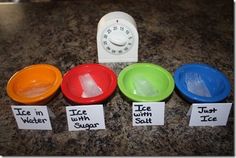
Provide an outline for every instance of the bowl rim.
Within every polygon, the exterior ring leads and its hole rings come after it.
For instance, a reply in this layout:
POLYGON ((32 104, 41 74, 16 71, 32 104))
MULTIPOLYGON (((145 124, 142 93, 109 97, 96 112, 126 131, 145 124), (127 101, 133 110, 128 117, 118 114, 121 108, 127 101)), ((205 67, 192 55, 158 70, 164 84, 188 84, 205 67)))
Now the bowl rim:
POLYGON ((59 69, 56 67, 52 65, 48 64, 32 64, 34 65, 27 66, 14 73, 8 81, 7 86, 7 93, 10 98, 17 102, 27 104, 31 104, 35 103, 40 102, 50 97, 57 91, 60 86, 62 79, 62 75, 59 69), (38 96, 30 98, 25 97, 17 95, 14 91, 13 88, 15 79, 20 75, 26 71, 30 70, 31 71, 35 69, 35 68, 48 69, 53 71, 55 75, 55 79, 52 87, 50 88, 44 93, 38 96))
POLYGON ((221 72, 215 68, 207 64, 197 63, 188 63, 190 64, 184 64, 179 67, 179 69, 178 67, 174 73, 174 77, 175 83, 177 88, 183 95, 191 100, 198 102, 206 102, 206 103, 222 101, 224 99, 228 96, 229 96, 231 89, 230 83, 227 77, 221 72), (194 68, 205 69, 214 73, 216 73, 216 75, 221 77, 223 79, 224 87, 225 85, 224 91, 220 94, 212 97, 208 97, 200 96, 190 92, 181 84, 180 83, 181 80, 180 79, 181 72, 187 68, 194 68))
POLYGON ((107 98, 115 91, 117 84, 117 77, 115 73, 109 68, 103 65, 99 64, 95 64, 93 63, 91 64, 87 63, 89 64, 84 64, 78 65, 74 67, 68 71, 64 74, 61 86, 61 89, 64 96, 75 103, 82 104, 92 104, 101 102, 107 98), (73 95, 73 93, 70 93, 70 92, 67 87, 68 79, 71 76, 69 75, 73 75, 78 69, 81 69, 85 67, 90 68, 95 67, 99 68, 102 71, 110 76, 111 82, 109 87, 106 91, 99 95, 94 97, 84 98, 73 95))
POLYGON ((167 70, 160 66, 155 64, 149 63, 137 63, 130 65, 126 67, 119 73, 118 80, 118 84, 119 88, 124 95, 130 99, 134 101, 143 102, 157 101, 161 101, 165 99, 169 96, 170 96, 174 89, 174 80, 170 72, 167 71, 167 70), (148 67, 156 70, 160 72, 166 76, 168 80, 168 88, 163 92, 161 92, 161 95, 155 96, 142 96, 136 95, 127 91, 123 83, 123 80, 126 75, 130 70, 138 68, 139 67, 148 67))

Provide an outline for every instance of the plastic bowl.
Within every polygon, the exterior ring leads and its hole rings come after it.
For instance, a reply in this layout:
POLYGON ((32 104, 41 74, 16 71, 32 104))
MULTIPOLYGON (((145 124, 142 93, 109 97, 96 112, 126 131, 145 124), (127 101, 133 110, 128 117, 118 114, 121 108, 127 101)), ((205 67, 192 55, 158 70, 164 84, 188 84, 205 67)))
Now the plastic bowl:
POLYGON ((61 87, 63 93, 65 97, 74 103, 85 104, 90 104, 99 103, 107 99, 114 91, 117 85, 117 78, 114 72, 110 69, 106 67, 99 64, 82 64, 84 65, 80 65, 73 68, 64 75, 61 87), (81 80, 81 77, 85 77, 85 82, 87 79, 88 83, 88 88, 84 88, 83 83, 81 80), (96 91, 96 90, 100 90, 98 94, 96 95, 84 95, 86 91, 86 93, 92 93, 96 91), (84 76, 90 76, 90 81, 84 76), (93 83, 91 86, 91 82, 93 83))
POLYGON ((7 92, 8 96, 14 100, 14 101, 25 104, 43 104, 49 101, 53 96, 60 86, 62 79, 62 75, 60 71, 55 67, 51 65, 45 64, 35 64, 37 65, 32 65, 24 68, 13 75, 8 82, 7 87, 7 92))
POLYGON ((205 64, 185 64, 180 67, 175 71, 174 76, 175 81, 176 85, 177 88, 183 97, 188 101, 192 103, 208 103, 219 102, 225 99, 230 93, 230 83, 226 76, 224 74, 210 66, 205 64))
POLYGON ((146 63, 136 63, 138 64, 133 64, 127 67, 121 71, 118 77, 118 85, 121 91, 125 96, 134 101, 144 102, 161 101, 165 99, 173 92, 174 86, 174 81, 172 76, 168 71, 161 67, 157 65, 146 63))

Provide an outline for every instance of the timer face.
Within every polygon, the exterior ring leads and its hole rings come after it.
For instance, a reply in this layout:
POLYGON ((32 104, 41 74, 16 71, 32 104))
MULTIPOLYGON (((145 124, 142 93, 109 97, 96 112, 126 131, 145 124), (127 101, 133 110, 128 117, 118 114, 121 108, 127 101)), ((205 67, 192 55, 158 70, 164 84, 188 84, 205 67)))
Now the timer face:
POLYGON ((98 62, 100 63, 121 62, 137 62, 138 60, 138 46, 139 38, 137 30, 137 26, 135 21, 132 16, 126 13, 119 11, 114 11, 116 12, 111 12, 103 16, 99 21, 97 29, 97 42, 98 62))
POLYGON ((119 55, 127 53, 131 48, 132 47, 134 42, 134 38, 132 32, 129 28, 124 25, 116 23, 116 24, 111 25, 104 30, 101 37, 102 44, 104 49, 111 54, 115 55, 119 55))

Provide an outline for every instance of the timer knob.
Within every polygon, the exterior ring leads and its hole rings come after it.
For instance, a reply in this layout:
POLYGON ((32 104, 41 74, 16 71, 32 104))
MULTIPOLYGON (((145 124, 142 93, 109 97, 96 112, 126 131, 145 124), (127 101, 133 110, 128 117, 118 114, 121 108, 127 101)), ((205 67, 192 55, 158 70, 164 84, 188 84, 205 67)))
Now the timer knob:
POLYGON ((122 34, 116 32, 114 33, 109 36, 111 38, 107 39, 114 45, 119 46, 125 46, 127 42, 127 38, 122 34))

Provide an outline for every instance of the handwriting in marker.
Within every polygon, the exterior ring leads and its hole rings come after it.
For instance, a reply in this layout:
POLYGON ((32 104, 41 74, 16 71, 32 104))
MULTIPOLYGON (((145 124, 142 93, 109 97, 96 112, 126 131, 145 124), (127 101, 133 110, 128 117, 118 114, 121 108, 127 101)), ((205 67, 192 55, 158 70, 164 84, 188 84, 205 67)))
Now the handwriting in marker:
POLYGON ((22 110, 22 108, 15 108, 13 109, 17 111, 16 115, 23 115, 21 116, 27 115, 31 115, 30 111, 22 110))
POLYGON ((47 106, 12 106, 12 110, 14 115, 19 129, 29 129, 46 130, 50 130, 52 129, 50 120, 49 118, 47 106))
POLYGON ((214 113, 218 110, 214 107, 209 109, 206 108, 208 107, 198 107, 198 109, 201 109, 197 112, 202 113, 214 113))
POLYGON ((70 116, 81 115, 87 115, 86 110, 70 109, 72 110, 70 110, 68 111, 73 113, 70 113, 70 116))
POLYGON ((29 123, 33 124, 36 123, 34 124, 42 123, 46 123, 47 119, 43 119, 32 117, 34 118, 25 117, 27 118, 21 117, 20 117, 24 124, 25 123, 29 123))
POLYGON ((138 108, 134 111, 151 111, 151 107, 147 106, 149 107, 145 107, 144 105, 140 104, 141 105, 137 104, 133 106, 137 107, 138 108))
POLYGON ((202 117, 201 122, 213 121, 217 121, 217 117, 211 117, 208 115, 204 115, 206 116, 200 116, 201 119, 202 117))
POLYGON ((163 102, 135 102, 137 103, 133 103, 132 109, 132 113, 133 119, 132 117, 133 126, 138 126, 155 125, 164 125, 164 115, 165 103, 163 102))
POLYGON ((69 131, 87 130, 104 129, 105 129, 104 114, 103 109, 103 105, 99 105, 87 106, 83 105, 85 106, 76 106, 66 107, 67 118, 69 131))
POLYGON ((87 130, 90 130, 91 128, 95 128, 99 126, 99 123, 93 123, 95 124, 90 123, 92 124, 87 123, 85 124, 81 124, 78 122, 77 121, 74 125, 74 127, 80 129, 78 128, 83 128, 87 130))
POLYGON ((193 103, 189 111, 191 114, 189 124, 189 126, 224 126, 228 123, 227 122, 232 104, 233 103, 193 103))
POLYGON ((210 114, 215 113, 217 110, 215 107, 211 108, 204 106, 202 107, 198 107, 199 111, 198 109, 198 113, 202 114, 202 116, 200 116, 201 120, 201 122, 216 121, 217 121, 217 118, 215 117, 213 117, 207 114, 210 114), (208 115, 203 115, 206 114, 208 115))
POLYGON ((135 118, 135 123, 138 124, 151 124, 152 122, 152 117, 151 119, 152 115, 151 108, 150 106, 145 106, 141 104, 138 104, 134 105, 135 109, 133 115, 135 118))
POLYGON ((143 119, 139 118, 135 118, 135 123, 139 124, 143 124, 146 123, 147 124, 152 123, 152 119, 150 118, 143 119))

